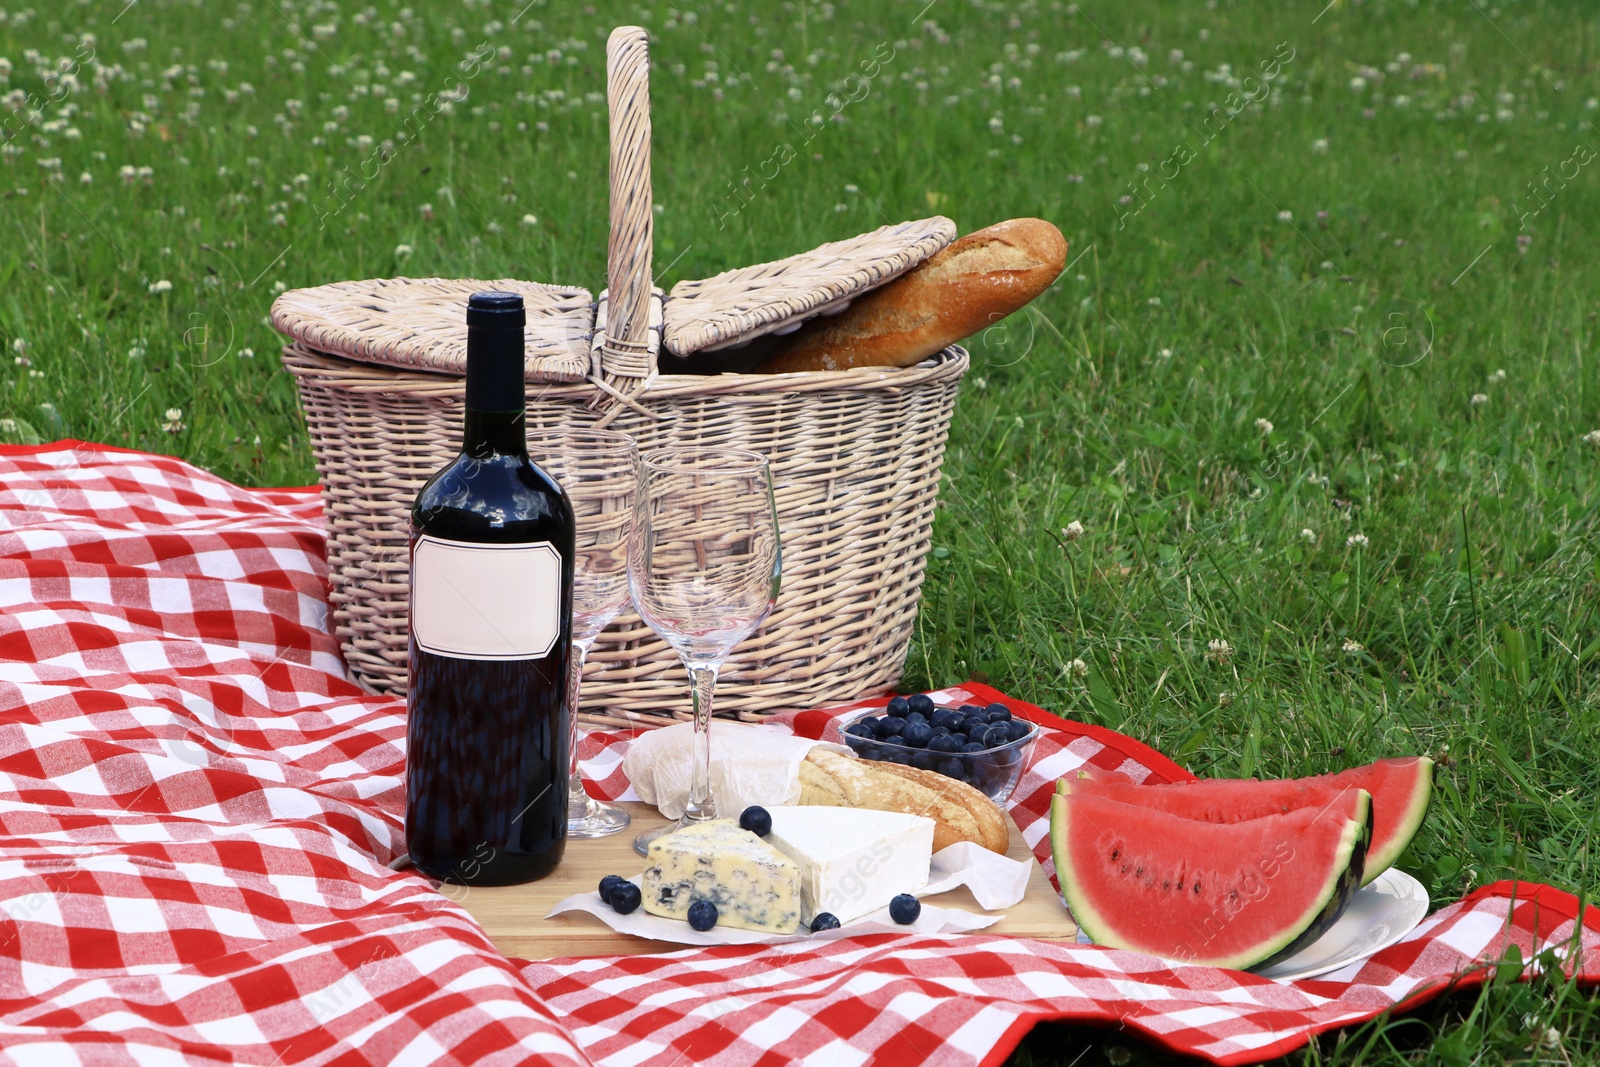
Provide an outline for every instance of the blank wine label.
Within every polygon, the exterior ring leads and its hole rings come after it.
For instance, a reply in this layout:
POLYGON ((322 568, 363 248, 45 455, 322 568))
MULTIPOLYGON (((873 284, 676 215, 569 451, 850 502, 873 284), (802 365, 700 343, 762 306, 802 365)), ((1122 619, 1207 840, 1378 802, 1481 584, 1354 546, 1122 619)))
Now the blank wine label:
POLYGON ((502 660, 540 658, 548 654, 560 637, 561 556, 551 543, 499 545, 468 543, 423 535, 416 540, 411 567, 411 625, 418 646, 429 653, 465 659, 502 660))

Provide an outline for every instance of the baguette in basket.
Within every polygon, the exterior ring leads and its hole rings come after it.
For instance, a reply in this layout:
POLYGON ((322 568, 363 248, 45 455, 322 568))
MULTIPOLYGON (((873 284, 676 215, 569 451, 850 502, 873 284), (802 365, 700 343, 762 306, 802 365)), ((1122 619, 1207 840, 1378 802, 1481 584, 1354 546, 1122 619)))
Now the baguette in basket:
POLYGON ((761 373, 845 370, 865 366, 910 366, 987 327, 1026 305, 1060 276, 1068 247, 1059 230, 1048 221, 1021 217, 997 224, 960 238, 906 274, 866 294, 835 316, 815 319, 802 326, 755 371, 761 373))

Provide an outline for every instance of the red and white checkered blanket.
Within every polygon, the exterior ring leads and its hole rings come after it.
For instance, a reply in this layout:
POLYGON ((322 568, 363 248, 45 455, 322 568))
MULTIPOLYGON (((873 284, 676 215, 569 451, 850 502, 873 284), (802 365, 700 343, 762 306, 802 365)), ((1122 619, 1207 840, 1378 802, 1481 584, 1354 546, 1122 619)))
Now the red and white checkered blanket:
MULTIPOLYGON (((522 963, 497 954, 473 919, 419 876, 386 867, 402 849, 403 703, 367 695, 346 680, 327 623, 319 498, 309 490, 243 490, 174 459, 69 442, 0 452, 0 1064, 424 1064, 432 1062, 634 1064, 999 1064, 1033 1023, 1056 1018, 1119 1025, 1167 1047, 1223 1063, 1255 1062, 1300 1046, 1313 1035, 1478 979, 1511 943, 1528 959, 1551 947, 1589 980, 1600 980, 1600 917, 1591 912, 1575 936, 1577 901, 1545 886, 1496 884, 1438 912, 1402 943, 1326 979, 1288 984, 1094 947, 987 937, 866 936, 810 945, 693 950, 655 956, 522 963)), ((1162 781, 1186 774, 1150 749, 1106 730, 1064 722, 1013 700, 1012 708, 1050 725, 1012 811, 1044 863, 1045 810, 1054 779, 1085 761, 1162 781)), ((583 754, 601 793, 620 795, 622 735, 589 736, 583 754)), ((815 734, 830 716, 813 712, 791 717, 797 731, 815 734)))

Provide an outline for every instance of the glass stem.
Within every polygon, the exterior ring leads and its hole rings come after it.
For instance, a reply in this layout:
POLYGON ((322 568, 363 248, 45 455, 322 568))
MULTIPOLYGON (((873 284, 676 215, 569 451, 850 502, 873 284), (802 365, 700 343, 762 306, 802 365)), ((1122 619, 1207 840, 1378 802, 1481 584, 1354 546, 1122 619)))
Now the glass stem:
POLYGON ((569 726, 569 819, 580 819, 588 813, 593 803, 583 785, 579 764, 578 745, 578 717, 583 669, 587 653, 595 640, 591 638, 587 640, 573 639, 569 659, 569 676, 567 689, 566 708, 569 726))
POLYGON ((711 755, 709 733, 713 704, 713 695, 720 664, 695 663, 686 665, 693 685, 694 739, 691 786, 683 818, 684 823, 703 821, 716 818, 717 812, 711 790, 710 777, 711 755))

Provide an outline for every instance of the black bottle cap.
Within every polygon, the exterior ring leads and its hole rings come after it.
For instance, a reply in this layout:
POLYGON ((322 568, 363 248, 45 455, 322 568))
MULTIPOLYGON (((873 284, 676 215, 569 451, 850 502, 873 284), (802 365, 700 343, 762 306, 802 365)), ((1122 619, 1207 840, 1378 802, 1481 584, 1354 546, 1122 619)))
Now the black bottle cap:
POLYGON ((524 328, 526 320, 524 301, 521 294, 499 291, 481 291, 471 295, 468 304, 467 322, 469 327, 506 328, 524 328))
POLYGON ((467 350, 466 407, 482 411, 520 411, 524 406, 524 331, 526 317, 523 298, 520 294, 495 291, 484 291, 470 295, 467 311, 467 350))

